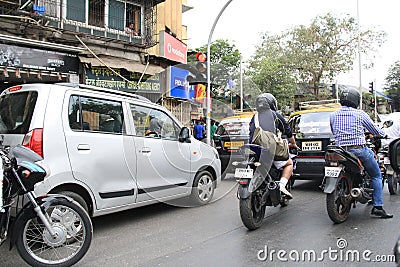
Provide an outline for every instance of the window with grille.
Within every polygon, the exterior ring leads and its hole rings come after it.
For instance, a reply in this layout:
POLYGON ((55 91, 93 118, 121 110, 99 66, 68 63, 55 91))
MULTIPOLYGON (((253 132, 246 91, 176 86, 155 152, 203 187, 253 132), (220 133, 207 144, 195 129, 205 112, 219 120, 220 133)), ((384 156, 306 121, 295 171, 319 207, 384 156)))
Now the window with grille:
POLYGON ((108 13, 109 13, 108 22, 110 28, 120 30, 122 31, 132 23, 134 24, 134 31, 140 35, 141 31, 141 6, 132 3, 115 0, 109 0, 109 4, 108 13))
POLYGON ((104 27, 105 11, 104 13, 105 7, 105 0, 89 0, 89 8, 88 6, 89 12, 89 17, 88 24, 91 25, 99 27, 104 27))

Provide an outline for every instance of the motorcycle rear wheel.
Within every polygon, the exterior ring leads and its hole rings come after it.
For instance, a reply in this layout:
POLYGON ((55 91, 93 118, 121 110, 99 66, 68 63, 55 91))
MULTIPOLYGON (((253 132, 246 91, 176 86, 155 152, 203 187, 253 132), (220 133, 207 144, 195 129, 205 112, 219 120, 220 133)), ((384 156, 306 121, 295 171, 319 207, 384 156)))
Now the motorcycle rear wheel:
POLYGON ((60 200, 50 205, 45 212, 50 219, 53 229, 57 234, 56 238, 52 237, 40 219, 36 217, 27 221, 18 233, 16 245, 18 251, 20 255, 29 265, 34 266, 48 267, 53 266, 61 267, 75 265, 87 252, 91 243, 93 231, 91 222, 87 213, 80 205, 75 202, 70 202, 66 200, 60 200))
POLYGON ((389 190, 390 195, 395 195, 397 191, 398 185, 398 179, 396 174, 394 175, 387 175, 388 190, 389 190))
POLYGON ((240 216, 243 223, 249 230, 254 230, 260 227, 262 224, 264 218, 266 207, 265 205, 261 205, 261 196, 256 193, 258 192, 253 192, 248 198, 239 200, 239 204, 240 216))
POLYGON ((351 190, 351 179, 347 176, 341 175, 337 183, 336 187, 332 193, 327 194, 326 199, 327 211, 330 218, 334 223, 341 223, 345 221, 348 217, 351 207, 351 198, 350 194, 351 190))

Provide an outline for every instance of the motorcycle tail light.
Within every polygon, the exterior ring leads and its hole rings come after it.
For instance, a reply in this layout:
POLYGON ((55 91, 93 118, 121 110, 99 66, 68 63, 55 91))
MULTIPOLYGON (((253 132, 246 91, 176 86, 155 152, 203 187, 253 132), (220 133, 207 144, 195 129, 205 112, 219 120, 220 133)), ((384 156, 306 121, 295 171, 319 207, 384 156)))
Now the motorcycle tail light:
POLYGON ((325 155, 325 160, 328 161, 345 161, 346 159, 345 157, 337 153, 333 153, 327 152, 325 155))
POLYGON ((248 181, 246 180, 239 180, 239 184, 242 185, 247 185, 248 183, 248 181))

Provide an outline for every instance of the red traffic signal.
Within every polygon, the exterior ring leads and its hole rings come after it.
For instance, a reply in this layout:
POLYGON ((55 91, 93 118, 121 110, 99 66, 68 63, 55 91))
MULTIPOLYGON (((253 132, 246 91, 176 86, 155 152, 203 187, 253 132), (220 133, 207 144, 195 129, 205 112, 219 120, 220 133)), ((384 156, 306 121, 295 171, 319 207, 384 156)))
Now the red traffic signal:
POLYGON ((206 55, 200 52, 197 52, 196 55, 197 60, 200 62, 205 62, 207 59, 206 55))

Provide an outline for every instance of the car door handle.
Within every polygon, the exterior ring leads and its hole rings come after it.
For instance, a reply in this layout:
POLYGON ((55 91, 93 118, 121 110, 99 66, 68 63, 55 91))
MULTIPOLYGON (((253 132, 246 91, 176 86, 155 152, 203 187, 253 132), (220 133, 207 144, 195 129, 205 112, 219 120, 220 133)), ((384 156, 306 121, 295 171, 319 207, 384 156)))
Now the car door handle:
POLYGON ((140 153, 145 154, 151 153, 151 149, 148 147, 144 147, 140 150, 139 151, 140 153))
POLYGON ((90 146, 87 144, 79 144, 77 148, 79 152, 80 151, 86 151, 90 150, 90 146))

